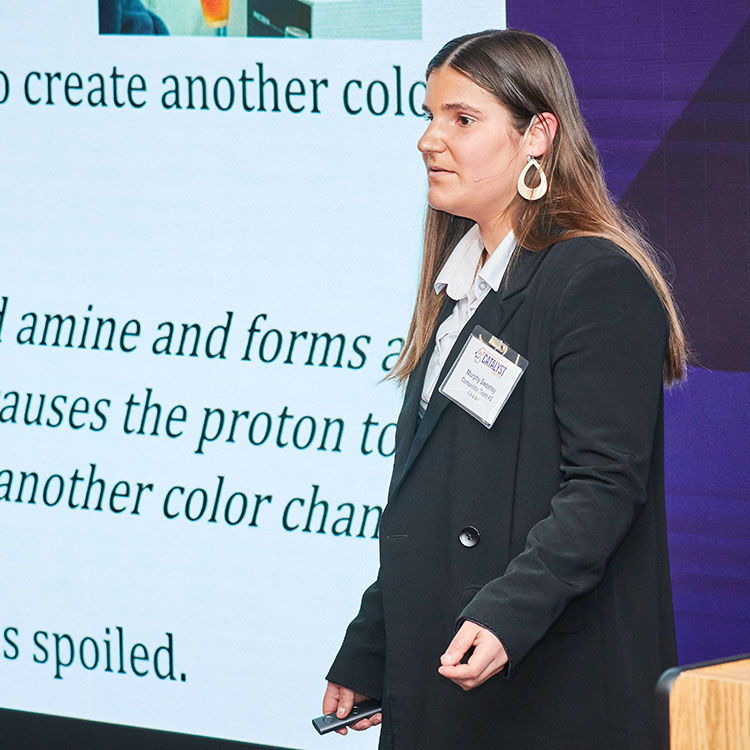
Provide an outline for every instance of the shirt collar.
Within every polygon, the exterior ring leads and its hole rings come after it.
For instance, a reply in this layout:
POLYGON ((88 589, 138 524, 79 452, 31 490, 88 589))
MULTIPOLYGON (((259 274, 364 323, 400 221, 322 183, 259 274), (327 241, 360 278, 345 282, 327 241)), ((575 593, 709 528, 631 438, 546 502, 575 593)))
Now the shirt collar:
POLYGON ((479 232, 479 228, 476 223, 457 244, 438 275, 434 284, 435 293, 440 293, 444 288, 450 298, 457 300, 467 297, 476 277, 482 278, 494 291, 498 290, 516 243, 511 230, 477 273, 477 267, 484 248, 479 232))

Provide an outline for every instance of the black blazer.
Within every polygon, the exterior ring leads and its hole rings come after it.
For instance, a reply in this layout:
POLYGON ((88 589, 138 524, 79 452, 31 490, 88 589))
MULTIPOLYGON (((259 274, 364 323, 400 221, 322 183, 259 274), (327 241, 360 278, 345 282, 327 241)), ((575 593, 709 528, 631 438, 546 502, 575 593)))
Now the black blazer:
POLYGON ((614 244, 594 237, 565 240, 542 252, 519 251, 498 292, 489 294, 461 333, 441 374, 440 383, 475 325, 479 323, 529 359, 529 367, 490 431, 436 390, 420 424, 417 410, 431 344, 409 381, 398 423, 393 475, 380 530, 380 569, 377 581, 364 594, 360 611, 350 627, 327 679, 384 700, 381 748, 409 749, 555 748, 559 750, 641 750, 648 747, 653 686, 661 671, 676 662, 664 508, 662 414, 662 370, 669 329, 664 310, 652 286, 634 262, 614 244), (436 673, 440 657, 464 617, 488 627, 504 642, 510 661, 506 670, 468 693, 436 673), (479 530, 479 544, 467 548, 458 537, 467 526, 479 530))

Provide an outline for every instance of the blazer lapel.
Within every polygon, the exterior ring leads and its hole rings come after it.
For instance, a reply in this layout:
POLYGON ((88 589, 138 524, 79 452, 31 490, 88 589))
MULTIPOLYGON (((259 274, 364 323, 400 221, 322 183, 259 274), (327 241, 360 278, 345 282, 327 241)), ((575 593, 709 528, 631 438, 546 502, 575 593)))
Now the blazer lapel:
POLYGON ((397 423, 397 431, 396 450, 392 475, 393 479, 399 476, 403 470, 417 428, 420 400, 428 363, 434 348, 437 330, 444 320, 449 316, 453 306, 453 300, 446 297, 439 313, 437 321, 428 344, 415 369, 409 377, 405 391, 403 404, 397 423))
POLYGON ((395 494, 450 402, 438 389, 476 325, 482 326, 495 335, 500 335, 524 300, 526 288, 546 255, 545 251, 531 252, 521 248, 516 253, 497 292, 490 292, 480 305, 461 331, 445 362, 425 413, 420 423, 416 424, 420 398, 428 362, 433 350, 437 329, 453 308, 453 300, 446 299, 427 348, 409 381, 397 430, 398 446, 394 461, 393 477, 389 493, 389 500, 395 494))

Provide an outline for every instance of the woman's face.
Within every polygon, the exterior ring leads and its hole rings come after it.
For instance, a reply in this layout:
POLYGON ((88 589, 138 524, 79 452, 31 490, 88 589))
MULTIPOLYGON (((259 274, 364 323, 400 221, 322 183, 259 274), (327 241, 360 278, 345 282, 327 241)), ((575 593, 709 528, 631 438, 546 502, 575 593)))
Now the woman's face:
POLYGON ((510 112, 487 91, 462 74, 445 65, 432 73, 428 79, 424 108, 429 124, 418 145, 428 171, 428 202, 433 208, 477 221, 480 226, 507 222, 502 216, 515 195, 517 179, 525 164, 527 155, 522 149, 522 136, 514 129, 510 112))

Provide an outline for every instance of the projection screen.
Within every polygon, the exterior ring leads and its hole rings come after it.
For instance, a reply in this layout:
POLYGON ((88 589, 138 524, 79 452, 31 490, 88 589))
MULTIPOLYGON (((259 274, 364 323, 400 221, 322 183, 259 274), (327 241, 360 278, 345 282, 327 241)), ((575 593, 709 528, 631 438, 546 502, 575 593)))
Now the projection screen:
MULTIPOLYGON (((309 723, 319 713, 326 671, 364 590, 377 572, 377 528, 386 493, 400 392, 383 379, 401 349, 416 286, 426 185, 418 152, 426 63, 445 41, 463 32, 505 25, 504 2, 350 0, 271 3, 232 0, 227 26, 211 26, 198 1, 144 1, 170 35, 101 33, 97 4, 32 2, 0 6, 0 118, 3 124, 3 269, 0 286, 0 487, 5 573, 0 580, 0 667, 4 707, 295 748, 324 747, 309 723)), ((376 746, 375 734, 348 737, 350 748, 376 746)))

